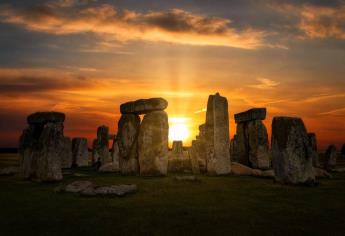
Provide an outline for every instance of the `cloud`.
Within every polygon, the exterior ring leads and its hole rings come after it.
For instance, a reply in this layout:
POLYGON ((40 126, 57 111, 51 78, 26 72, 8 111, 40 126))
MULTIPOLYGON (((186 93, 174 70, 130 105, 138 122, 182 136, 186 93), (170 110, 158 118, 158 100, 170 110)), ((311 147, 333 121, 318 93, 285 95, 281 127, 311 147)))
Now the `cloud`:
POLYGON ((295 24, 295 28, 303 35, 299 35, 299 38, 306 39, 321 39, 330 38, 341 39, 345 39, 345 1, 337 1, 337 4, 325 5, 317 5, 309 3, 298 3, 275 4, 271 4, 272 8, 284 14, 293 18, 293 19, 297 18, 298 22, 295 24))
POLYGON ((259 89, 272 89, 279 85, 281 83, 265 78, 261 78, 261 77, 256 79, 259 83, 260 84, 249 85, 249 87, 259 89))
POLYGON ((28 30, 60 35, 90 32, 107 37, 111 36, 120 41, 138 40, 166 42, 173 43, 195 45, 208 45, 232 47, 250 49, 257 48, 263 45, 264 32, 249 28, 238 30, 233 27, 229 19, 199 15, 180 9, 172 9, 164 11, 153 11, 144 13, 126 10, 120 10, 109 4, 95 5, 84 5, 77 7, 71 7, 76 1, 62 1, 66 4, 62 6, 57 5, 51 6, 51 4, 38 6, 26 9, 18 9, 8 5, 1 6, 0 11, 0 21, 6 23, 20 25, 24 27, 28 30))

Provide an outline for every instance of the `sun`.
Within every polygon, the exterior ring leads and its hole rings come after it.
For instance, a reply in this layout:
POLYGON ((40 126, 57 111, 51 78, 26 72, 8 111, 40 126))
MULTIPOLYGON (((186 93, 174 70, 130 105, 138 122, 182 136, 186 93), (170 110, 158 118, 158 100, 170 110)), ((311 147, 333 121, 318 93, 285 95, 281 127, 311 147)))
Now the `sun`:
POLYGON ((183 142, 187 140, 190 134, 187 123, 189 119, 184 117, 171 117, 173 118, 169 118, 169 141, 178 141, 176 140, 183 141, 183 142))

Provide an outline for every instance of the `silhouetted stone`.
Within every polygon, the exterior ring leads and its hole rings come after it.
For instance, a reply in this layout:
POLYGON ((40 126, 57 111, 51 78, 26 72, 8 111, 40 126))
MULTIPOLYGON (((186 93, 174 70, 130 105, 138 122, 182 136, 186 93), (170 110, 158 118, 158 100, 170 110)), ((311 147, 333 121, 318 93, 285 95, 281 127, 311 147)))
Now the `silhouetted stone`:
POLYGON ((345 156, 345 145, 344 143, 341 149, 341 155, 344 156, 345 156))
POLYGON ((138 140, 138 148, 140 168, 140 175, 145 176, 158 176, 167 174, 168 162, 168 131, 169 133, 168 117, 167 113, 163 111, 155 111, 145 115, 142 122, 140 129, 138 140))
POLYGON ((183 142, 181 141, 173 141, 172 147, 172 151, 171 151, 173 159, 174 158, 183 158, 183 142))
POLYGON ((194 140, 193 139, 191 148, 189 149, 189 153, 191 165, 193 174, 200 174, 199 157, 197 147, 196 143, 195 145, 196 140, 194 140))
POLYGON ((73 166, 74 165, 79 167, 88 166, 88 150, 87 139, 78 137, 79 138, 73 138, 72 143, 73 162, 73 166))
POLYGON ((100 164, 100 159, 99 155, 97 151, 98 142, 97 138, 93 140, 92 147, 92 165, 95 165, 98 161, 100 164))
POLYGON ((73 163, 72 145, 72 142, 70 138, 69 137, 65 137, 64 139, 64 143, 62 153, 62 163, 61 161, 62 168, 71 168, 73 163))
POLYGON ((248 127, 249 159, 250 165, 252 168, 259 169, 268 169, 270 166, 269 145, 268 144, 268 136, 266 128, 262 122, 261 120, 256 120, 248 122, 248 127))
POLYGON ((207 173, 214 175, 220 175, 229 174, 231 170, 229 147, 230 142, 229 137, 229 129, 228 106, 227 98, 220 96, 218 92, 217 94, 209 96, 207 107, 205 128, 206 140, 207 166, 207 173))
POLYGON ((109 150, 109 128, 106 126, 99 126, 97 130, 97 141, 96 150, 100 160, 101 164, 102 165, 112 162, 109 150))
POLYGON ((325 155, 325 161, 326 159, 325 168, 329 171, 331 171, 335 169, 337 161, 337 151, 335 145, 330 145, 327 149, 325 155))
POLYGON ((120 110, 122 114, 146 114, 153 111, 160 111, 166 109, 168 105, 168 103, 165 99, 161 98, 151 98, 149 99, 142 99, 130 102, 125 103, 120 106, 120 110))
POLYGON ((314 167, 318 167, 320 166, 319 162, 319 158, 317 150, 317 142, 315 133, 308 133, 308 134, 310 145, 313 151, 312 156, 313 161, 313 165, 314 167))
POLYGON ((274 117, 272 124, 272 158, 276 181, 289 184, 315 184, 315 176, 312 163, 312 151, 307 133, 302 119, 289 117, 274 117))
POLYGON ((27 119, 28 124, 37 125, 41 124, 45 124, 49 122, 54 123, 63 123, 65 119, 65 115, 64 113, 56 112, 37 112, 28 116, 27 119))
POLYGON ((114 136, 112 148, 111 156, 113 168, 115 172, 120 171, 120 162, 119 164, 120 156, 118 142, 116 136, 114 136))
POLYGON ((133 114, 125 114, 121 116, 121 117, 118 123, 118 129, 117 142, 119 150, 119 161, 121 173, 127 175, 134 175, 139 174, 138 150, 138 137, 140 125, 140 116, 133 114))
POLYGON ((36 179, 40 181, 57 181, 62 179, 61 164, 64 147, 63 124, 65 117, 64 113, 52 112, 42 112, 29 115, 27 119, 29 125, 23 132, 20 138, 19 149, 19 153, 21 157, 20 164, 20 175, 25 178, 30 179, 36 179))
POLYGON ((243 122, 244 123, 238 123, 236 127, 236 149, 235 147, 236 155, 236 161, 244 165, 249 166, 249 139, 248 134, 247 123, 243 122))
POLYGON ((236 114, 235 115, 235 122, 238 123, 246 122, 256 120, 264 120, 266 117, 266 108, 254 108, 247 111, 236 114))

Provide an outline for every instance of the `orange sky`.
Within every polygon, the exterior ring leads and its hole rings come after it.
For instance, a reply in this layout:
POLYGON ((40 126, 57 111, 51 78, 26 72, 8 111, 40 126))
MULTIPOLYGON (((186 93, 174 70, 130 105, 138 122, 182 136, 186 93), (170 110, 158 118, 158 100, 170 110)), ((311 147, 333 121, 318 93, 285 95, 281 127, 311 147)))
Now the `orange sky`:
POLYGON ((38 111, 61 111, 66 113, 65 134, 72 137, 85 135, 90 141, 95 137, 97 127, 104 124, 110 127, 111 133, 116 133, 120 103, 142 98, 163 97, 169 101, 168 117, 186 117, 191 135, 186 144, 188 145, 197 133, 198 126, 204 122, 208 95, 219 92, 228 98, 230 117, 230 136, 235 134, 234 114, 255 107, 267 107, 268 116, 265 122, 270 134, 272 116, 298 116, 303 118, 309 132, 316 132, 321 150, 330 144, 342 145, 345 141, 345 66, 345 30, 342 23, 345 19, 344 3, 319 5, 312 3, 302 4, 294 0, 287 4, 273 4, 271 0, 253 3, 221 1, 211 5, 203 1, 199 5, 166 1, 147 0, 146 4, 122 2, 118 5, 105 1, 62 1, 40 1, 36 3, 0 4, 0 29, 2 33, 0 40, 0 113, 1 117, 0 147, 15 147, 22 129, 26 126, 25 119, 28 114, 38 111))

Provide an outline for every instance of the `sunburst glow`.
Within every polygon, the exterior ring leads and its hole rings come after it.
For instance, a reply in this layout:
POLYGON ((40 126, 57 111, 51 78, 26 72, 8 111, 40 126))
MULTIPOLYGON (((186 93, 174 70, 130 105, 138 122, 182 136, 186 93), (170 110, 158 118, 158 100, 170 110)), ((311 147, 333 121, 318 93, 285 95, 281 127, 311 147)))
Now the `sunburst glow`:
POLYGON ((189 118, 181 117, 173 117, 169 119, 169 141, 171 142, 176 140, 185 141, 187 140, 190 135, 190 130, 189 132, 188 124, 189 118))

